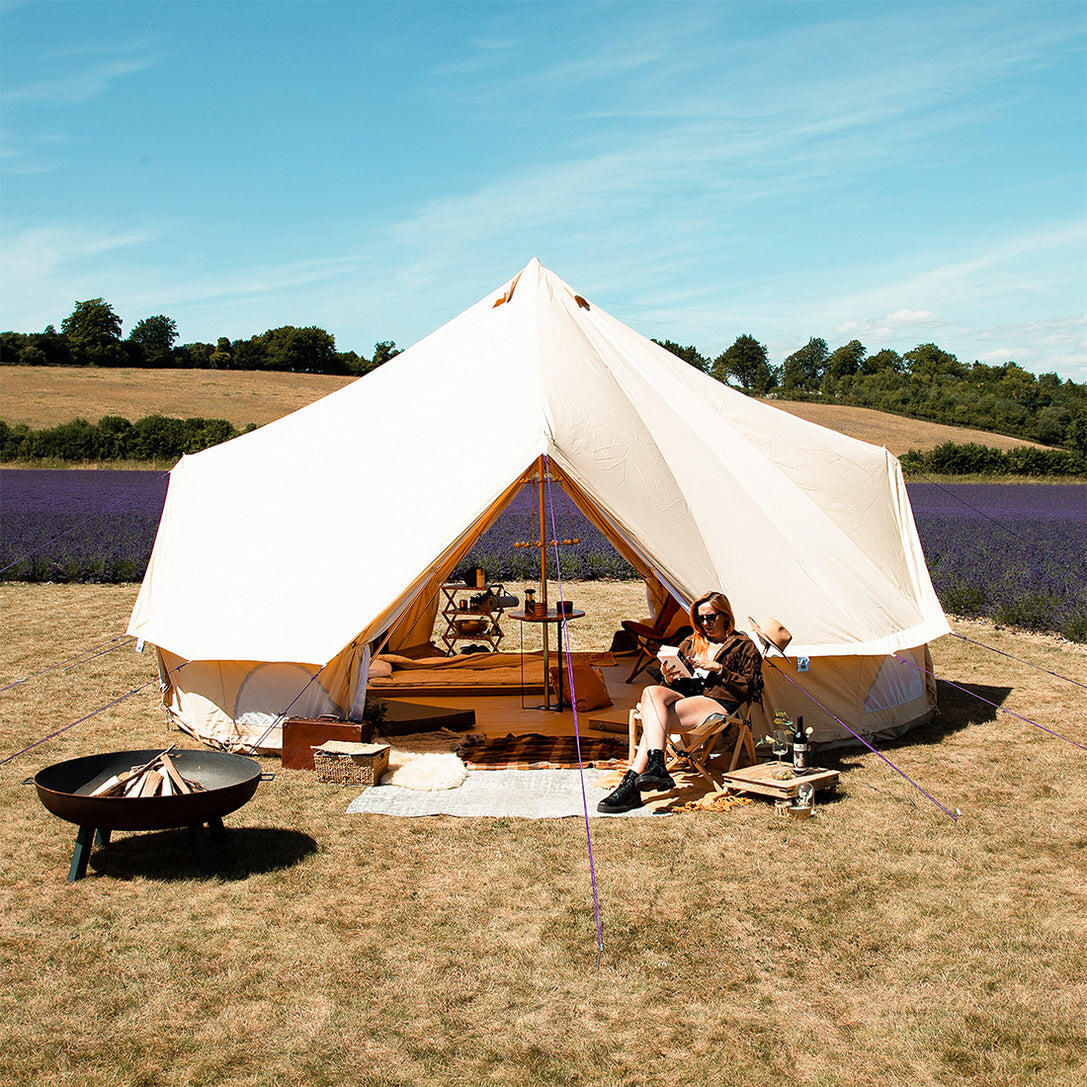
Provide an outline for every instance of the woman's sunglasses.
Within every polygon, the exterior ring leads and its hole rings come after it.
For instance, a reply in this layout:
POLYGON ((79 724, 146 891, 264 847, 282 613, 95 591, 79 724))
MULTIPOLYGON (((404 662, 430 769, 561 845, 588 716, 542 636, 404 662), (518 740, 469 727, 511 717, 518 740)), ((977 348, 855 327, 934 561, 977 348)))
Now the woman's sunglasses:
POLYGON ((715 612, 709 613, 698 613, 696 617, 699 624, 704 626, 714 622, 719 618, 721 613, 715 612))

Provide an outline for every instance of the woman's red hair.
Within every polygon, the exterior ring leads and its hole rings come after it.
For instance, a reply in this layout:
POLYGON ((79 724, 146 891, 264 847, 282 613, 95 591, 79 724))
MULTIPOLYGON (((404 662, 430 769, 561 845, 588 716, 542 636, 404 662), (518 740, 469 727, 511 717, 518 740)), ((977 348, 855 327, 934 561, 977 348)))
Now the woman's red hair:
POLYGON ((693 647, 696 655, 702 655, 707 651, 709 643, 702 631, 702 627, 697 618, 699 608, 704 604, 708 604, 717 612, 725 616, 725 637, 731 636, 735 630, 735 622, 733 610, 727 597, 722 593, 714 591, 704 594, 692 603, 689 613, 693 630, 693 647))

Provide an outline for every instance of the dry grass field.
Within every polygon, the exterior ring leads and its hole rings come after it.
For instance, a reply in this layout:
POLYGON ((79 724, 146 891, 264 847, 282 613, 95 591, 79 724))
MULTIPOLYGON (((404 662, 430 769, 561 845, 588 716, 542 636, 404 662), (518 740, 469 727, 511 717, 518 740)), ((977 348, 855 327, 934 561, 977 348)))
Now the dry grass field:
MULTIPOLYGON (((598 971, 584 827, 580 821, 397 819, 344 814, 352 793, 282 769, 228 823, 216 878, 195 879, 184 832, 118 833, 80 884, 65 883, 75 828, 46 814, 23 779, 53 761, 95 751, 193 742, 165 730, 153 687, 0 767, 4 852, 0 887, 0 1083, 42 1085, 535 1085, 941 1085, 1062 1085, 1087 1082, 1087 880, 1087 785, 1082 752, 942 685, 940 722, 885 748, 891 759, 962 816, 956 826, 869 753, 853 750, 827 760, 844 770, 840 797, 805 824, 785 824, 762 802, 725 813, 592 823, 606 947, 598 971)), ((0 685, 122 631, 136 586, 0 585, 6 633, 0 651, 0 685)), ((0 694, 2 757, 154 677, 153 663, 127 647, 70 673, 54 672, 0 694)), ((947 637, 933 647, 937 673, 1086 743, 1084 690, 947 637)), ((1087 647, 958 621, 955 630, 1082 681, 1087 674, 1087 647)), ((593 636, 641 605, 640 586, 566 586, 574 600, 613 601, 593 636)))
MULTIPOLYGON (((0 367, 0 419, 10 424, 24 424, 37 428, 57 425, 78 416, 94 421, 110 413, 133 420, 155 413, 176 417, 224 418, 239 428, 249 423, 263 424, 299 408, 346 385, 352 379, 327 375, 189 370, 159 370, 95 369, 80 367, 0 367)), ((868 409, 841 405, 765 401, 775 407, 856 438, 886 447, 897 456, 912 448, 926 450, 946 441, 982 443, 1002 450, 1034 443, 988 432, 910 419, 868 409)))
POLYGON ((110 413, 133 421, 154 413, 176 418, 197 417, 226 419, 238 428, 250 423, 261 425, 304 406, 348 384, 351 378, 326 375, 255 372, 229 372, 200 370, 102 369, 82 367, 0 367, 0 418, 12 425, 23 423, 35 428, 54 426, 80 416, 93 422, 110 413))
POLYGON ((1004 451, 1021 445, 1045 448, 1037 443, 981 430, 947 425, 899 416, 871 409, 846 405, 779 401, 765 401, 773 406, 809 421, 876 445, 885 445, 892 454, 899 456, 911 449, 926 450, 948 441, 959 443, 977 443, 1004 451))

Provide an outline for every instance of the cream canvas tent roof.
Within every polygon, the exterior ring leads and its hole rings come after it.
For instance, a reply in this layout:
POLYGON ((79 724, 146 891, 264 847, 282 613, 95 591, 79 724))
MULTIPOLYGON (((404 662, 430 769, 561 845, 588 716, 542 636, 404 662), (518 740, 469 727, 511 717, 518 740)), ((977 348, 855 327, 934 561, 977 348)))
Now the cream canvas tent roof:
POLYGON ((173 471, 154 551, 128 631, 185 660, 301 662, 320 665, 388 628, 460 543, 487 525, 542 454, 573 484, 614 539, 682 599, 718 586, 731 597, 737 617, 778 615, 795 635, 789 655, 836 656, 877 655, 919 646, 949 629, 930 582, 897 459, 884 450, 804 421, 731 390, 622 324, 533 259, 516 277, 379 369, 337 392, 249 434, 180 461, 173 471))

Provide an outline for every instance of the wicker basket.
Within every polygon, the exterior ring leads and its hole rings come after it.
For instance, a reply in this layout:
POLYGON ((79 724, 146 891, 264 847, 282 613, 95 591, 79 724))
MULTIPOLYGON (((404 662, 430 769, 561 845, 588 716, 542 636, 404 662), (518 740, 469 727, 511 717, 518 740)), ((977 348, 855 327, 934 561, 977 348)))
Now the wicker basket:
POLYGON ((385 744, 367 744, 338 741, 329 741, 313 749, 314 766, 319 781, 344 786, 359 786, 366 788, 379 782, 381 777, 388 770, 389 746, 385 744))

